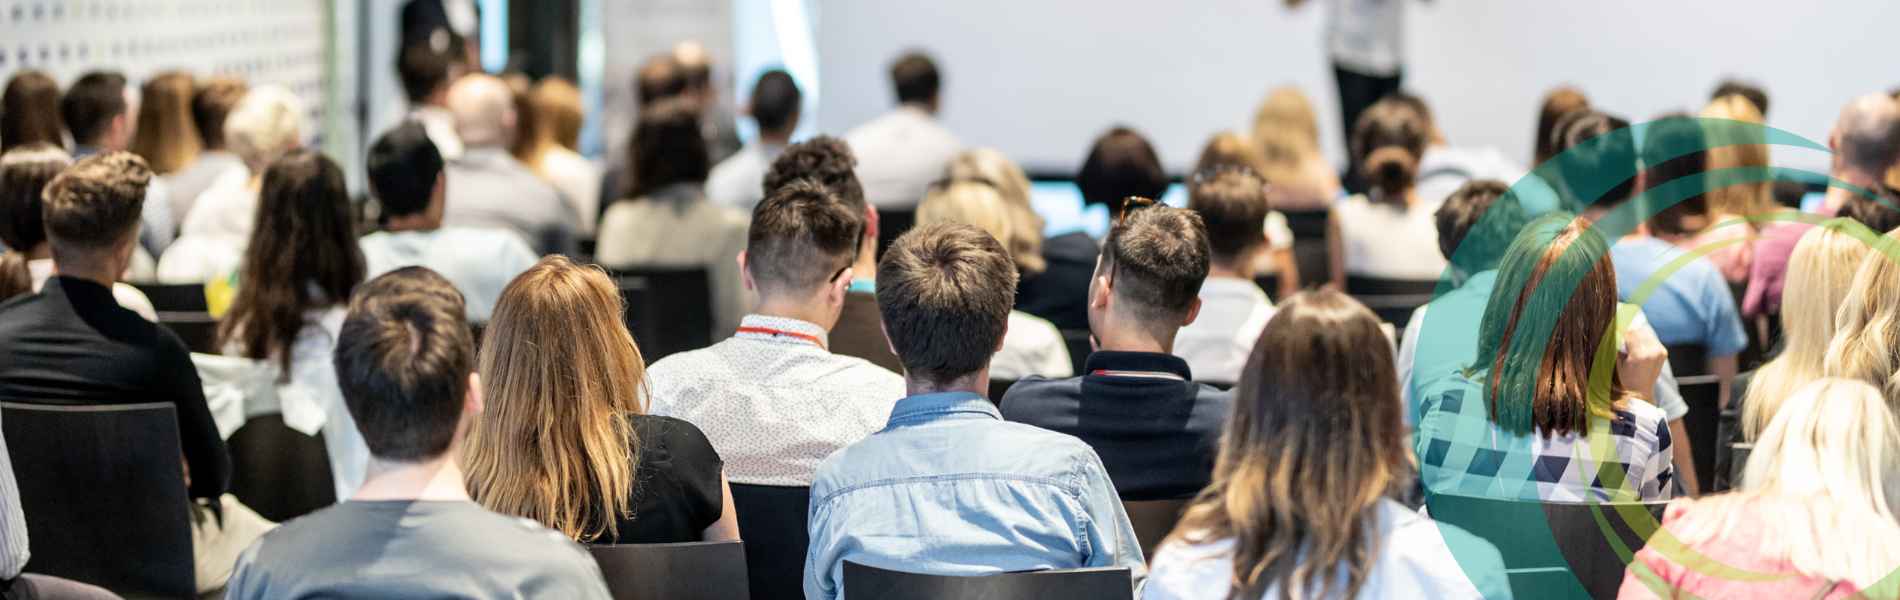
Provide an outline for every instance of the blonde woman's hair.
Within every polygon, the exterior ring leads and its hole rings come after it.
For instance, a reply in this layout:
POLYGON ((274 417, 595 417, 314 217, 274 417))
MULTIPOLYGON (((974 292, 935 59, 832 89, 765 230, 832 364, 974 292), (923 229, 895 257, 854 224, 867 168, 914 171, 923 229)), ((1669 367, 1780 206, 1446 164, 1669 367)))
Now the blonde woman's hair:
POLYGON ((1863 260, 1869 253, 1869 247, 1846 228, 1860 226, 1851 220, 1835 219, 1815 228, 1803 235, 1788 259, 1780 319, 1782 324, 1784 347, 1776 357, 1758 370, 1747 386, 1741 416, 1741 436, 1751 442, 1766 428, 1781 403, 1797 389, 1825 375, 1824 366, 1829 344, 1835 334, 1835 315, 1851 289, 1850 283, 1863 260))
POLYGON ((305 108, 301 100, 287 89, 279 86, 268 85, 251 88, 225 118, 224 127, 225 142, 229 150, 240 158, 254 175, 261 175, 270 163, 301 144, 305 129, 305 108))
POLYGON ((1879 237, 1859 266, 1835 315, 1835 333, 1829 343, 1824 362, 1824 371, 1827 376, 1863 380, 1883 390, 1891 402, 1900 402, 1900 257, 1900 229, 1879 237))
POLYGON ((618 539, 617 521, 631 513, 639 444, 629 417, 645 411, 645 362, 623 322, 620 295, 605 273, 595 266, 580 266, 559 255, 547 257, 513 280, 503 291, 484 335, 479 363, 486 410, 468 437, 462 456, 468 490, 475 501, 496 512, 533 519, 576 540, 618 539))
POLYGON ((1000 242, 1009 239, 1014 235, 1015 221, 1011 218, 1008 205, 996 188, 988 183, 972 181, 952 181, 929 190, 916 211, 915 221, 917 227, 942 223, 954 223, 970 225, 987 233, 1000 242))
POLYGON ((1847 581, 1867 589, 1900 566, 1900 526, 1894 510, 1900 503, 1900 426, 1879 390, 1861 381, 1824 378, 1801 388, 1783 404, 1752 450, 1736 492, 1697 500, 1691 509, 1717 518, 1690 520, 1676 534, 1685 545, 1696 546, 1738 529, 1759 531, 1752 553, 1769 563, 1791 564, 1800 574, 1819 579, 1847 581))
POLYGON ((571 151, 577 148, 578 136, 584 121, 583 105, 580 91, 573 84, 558 76, 550 76, 540 80, 527 90, 519 127, 518 158, 528 165, 538 168, 542 155, 551 149, 564 148, 571 151))
POLYGON ((195 160, 201 149, 201 139, 192 114, 192 102, 195 88, 192 76, 182 72, 173 71, 159 74, 145 82, 141 89, 141 97, 135 132, 128 149, 144 158, 156 174, 168 174, 184 168, 195 160))
POLYGON ((1046 263, 1041 250, 1044 221, 1032 208, 1030 198, 1030 182, 1023 170, 999 151, 991 148, 977 148, 964 151, 956 155, 946 167, 945 179, 951 181, 978 181, 992 185, 1008 207, 1013 222, 1008 239, 999 238, 1011 253, 1020 273, 1026 277, 1046 271, 1046 263))
MULTIPOLYGON (((1764 169, 1770 166, 1769 148, 1762 131, 1754 129, 1731 128, 1711 129, 1707 140, 1711 147, 1707 154, 1707 170, 1712 172, 1718 169, 1737 168, 1751 168, 1764 169)), ((1712 185, 1705 196, 1709 207, 1715 214, 1746 216, 1766 213, 1776 209, 1772 194, 1772 182, 1764 177, 1761 181, 1716 187, 1712 185)), ((1753 103, 1739 95, 1724 95, 1713 100, 1699 113, 1702 118, 1731 120, 1759 125, 1764 122, 1763 116, 1753 103)))
POLYGON ((1273 89, 1257 108, 1253 123, 1252 141, 1259 150, 1261 159, 1265 161, 1265 171, 1261 173, 1269 182, 1282 183, 1300 179, 1305 162, 1319 156, 1320 150, 1317 117, 1310 101, 1295 86, 1285 86, 1273 89))

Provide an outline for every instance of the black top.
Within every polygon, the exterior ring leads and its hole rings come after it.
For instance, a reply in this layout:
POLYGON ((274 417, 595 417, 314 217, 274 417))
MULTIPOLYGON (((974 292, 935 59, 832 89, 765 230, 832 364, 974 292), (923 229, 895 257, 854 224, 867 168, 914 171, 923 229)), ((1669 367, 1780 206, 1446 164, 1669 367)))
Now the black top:
POLYGON ((1014 384, 1001 401, 1001 411, 1005 419, 1073 435, 1087 443, 1098 453, 1123 500, 1190 498, 1208 484, 1217 448, 1216 442, 1232 405, 1232 393, 1204 384, 1194 383, 1187 363, 1174 355, 1140 352, 1098 351, 1089 356, 1084 376, 1055 380, 1032 376, 1014 384), (1151 374, 1171 374, 1179 379, 1151 374))
POLYGON ((189 471, 191 497, 214 498, 226 491, 231 464, 225 444, 212 418, 188 350, 174 333, 118 305, 110 288, 88 280, 56 276, 46 282, 41 293, 19 296, 0 304, 0 401, 56 405, 99 405, 163 402, 175 404, 181 445, 189 471))
POLYGON ((1019 282, 1015 309, 1049 320, 1059 329, 1067 331, 1087 330, 1089 326, 1087 313, 1088 291, 1100 250, 1098 243, 1086 234, 1077 232, 1046 239, 1042 248, 1047 267, 1044 272, 1033 277, 1024 277, 1019 282))
POLYGON ((701 430, 686 421, 664 416, 636 415, 632 420, 641 445, 637 468, 637 482, 632 494, 633 518, 618 521, 618 538, 593 540, 598 544, 645 544, 701 541, 704 530, 721 519, 724 497, 721 481, 723 463, 701 430))

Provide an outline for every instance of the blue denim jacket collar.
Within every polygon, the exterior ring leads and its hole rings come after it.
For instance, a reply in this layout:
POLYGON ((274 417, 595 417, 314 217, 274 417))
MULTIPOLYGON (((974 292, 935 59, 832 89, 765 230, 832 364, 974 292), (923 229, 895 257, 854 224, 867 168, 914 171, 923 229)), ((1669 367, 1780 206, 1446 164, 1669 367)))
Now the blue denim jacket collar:
POLYGON ((1003 419, 995 405, 981 395, 966 391, 955 391, 914 395, 899 400, 893 408, 886 429, 909 425, 916 425, 943 418, 948 418, 960 415, 966 417, 979 415, 998 420, 1003 419))

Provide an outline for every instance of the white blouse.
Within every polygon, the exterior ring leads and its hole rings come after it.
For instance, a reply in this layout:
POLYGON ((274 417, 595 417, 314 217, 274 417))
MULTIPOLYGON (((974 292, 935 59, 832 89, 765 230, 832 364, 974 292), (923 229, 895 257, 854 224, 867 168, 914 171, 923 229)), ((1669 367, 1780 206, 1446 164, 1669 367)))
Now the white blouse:
POLYGON ((1338 203, 1333 210, 1341 240, 1346 274, 1391 279, 1414 280, 1435 280, 1442 275, 1448 263, 1440 252, 1434 214, 1435 207, 1426 202, 1398 205, 1373 202, 1363 195, 1354 195, 1338 203))

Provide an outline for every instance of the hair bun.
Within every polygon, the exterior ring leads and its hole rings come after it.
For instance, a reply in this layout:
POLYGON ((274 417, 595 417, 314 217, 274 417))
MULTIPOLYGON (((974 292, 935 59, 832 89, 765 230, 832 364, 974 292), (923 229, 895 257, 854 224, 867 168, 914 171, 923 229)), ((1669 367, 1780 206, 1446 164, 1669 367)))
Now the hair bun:
POLYGON ((1398 146, 1385 146, 1373 150, 1367 157, 1365 163, 1362 167, 1368 184, 1382 196, 1395 197, 1411 186, 1414 182, 1417 159, 1407 150, 1398 146))

